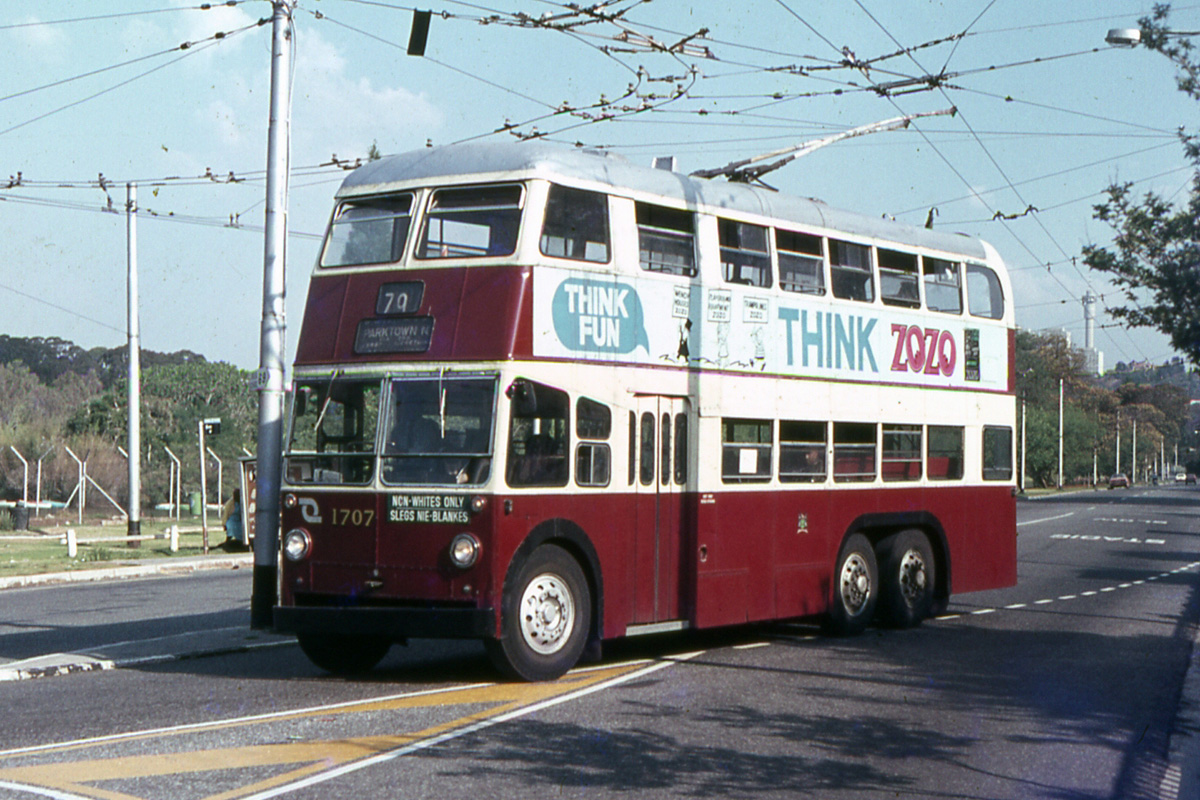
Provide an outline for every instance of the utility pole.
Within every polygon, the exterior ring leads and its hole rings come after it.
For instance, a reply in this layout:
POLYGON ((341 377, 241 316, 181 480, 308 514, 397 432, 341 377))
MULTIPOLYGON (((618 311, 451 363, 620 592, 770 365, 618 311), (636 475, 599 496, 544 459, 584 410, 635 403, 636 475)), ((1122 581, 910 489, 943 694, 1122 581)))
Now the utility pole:
POLYGON ((128 343, 127 405, 128 419, 128 480, 129 490, 128 507, 127 546, 131 548, 140 547, 140 468, 140 339, 136 219, 137 207, 137 188, 135 184, 127 183, 127 321, 128 343))
POLYGON ((263 293, 258 380, 259 412, 257 451, 257 509, 255 519, 254 564, 251 609, 251 627, 258 629, 270 628, 277 596, 278 549, 284 386, 285 279, 290 127, 291 0, 273 0, 266 196, 263 293))
POLYGON ((1060 378, 1058 413, 1058 474, 1057 487, 1060 491, 1063 487, 1064 435, 1063 412, 1064 388, 1064 380, 1060 378))
POLYGON ((1136 483, 1137 475, 1137 419, 1133 419, 1132 434, 1132 442, 1131 471, 1130 480, 1131 484, 1136 483))

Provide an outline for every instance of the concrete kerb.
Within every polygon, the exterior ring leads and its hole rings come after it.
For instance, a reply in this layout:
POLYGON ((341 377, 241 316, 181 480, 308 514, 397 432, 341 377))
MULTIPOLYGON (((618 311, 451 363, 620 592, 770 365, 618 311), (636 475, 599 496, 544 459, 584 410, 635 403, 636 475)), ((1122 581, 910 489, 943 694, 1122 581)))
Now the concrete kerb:
POLYGON ((0 577, 0 589, 25 588, 64 583, 73 583, 148 577, 159 575, 186 574, 201 570, 222 569, 239 569, 253 564, 253 554, 248 553, 214 556, 203 556, 180 558, 164 558, 149 560, 138 560, 135 564, 128 560, 116 563, 112 566, 59 572, 0 577))

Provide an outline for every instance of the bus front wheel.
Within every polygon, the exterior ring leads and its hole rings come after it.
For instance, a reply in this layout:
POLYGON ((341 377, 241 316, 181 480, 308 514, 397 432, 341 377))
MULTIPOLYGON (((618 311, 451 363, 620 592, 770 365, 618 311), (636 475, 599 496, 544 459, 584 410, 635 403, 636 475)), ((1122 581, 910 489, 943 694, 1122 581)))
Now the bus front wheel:
POLYGON ((387 639, 370 636, 363 636, 328 634, 298 634, 298 642, 302 650, 312 663, 325 671, 338 675, 352 675, 368 672, 380 662, 390 649, 392 642, 387 639))
POLYGON ((501 615, 501 638, 486 641, 489 657, 500 671, 513 678, 529 681, 552 680, 558 678, 577 663, 585 647, 591 620, 591 599, 587 580, 575 559, 566 551, 554 545, 543 545, 534 551, 504 588, 501 615))
POLYGON ((927 536, 919 531, 911 529, 897 532, 880 543, 879 552, 883 578, 881 605, 881 622, 896 628, 910 628, 919 625, 923 619, 931 615, 934 602, 935 564, 927 536))
POLYGON ((844 542, 837 558, 834 571, 831 604, 823 625, 827 633, 845 636, 861 633, 868 626, 874 614, 878 596, 878 568, 874 550, 869 540, 861 534, 852 534, 844 542))

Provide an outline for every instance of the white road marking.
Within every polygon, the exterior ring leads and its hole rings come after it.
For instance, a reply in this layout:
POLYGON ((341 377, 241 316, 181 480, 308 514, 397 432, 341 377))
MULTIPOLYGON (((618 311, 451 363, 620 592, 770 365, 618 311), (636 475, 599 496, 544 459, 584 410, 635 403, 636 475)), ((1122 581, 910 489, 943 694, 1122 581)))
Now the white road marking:
POLYGON ((1018 527, 1025 525, 1034 525, 1049 521, 1061 519, 1074 516, 1075 512, 1068 512, 1055 516, 1034 520, 1028 520, 1024 522, 1017 522, 1018 527))

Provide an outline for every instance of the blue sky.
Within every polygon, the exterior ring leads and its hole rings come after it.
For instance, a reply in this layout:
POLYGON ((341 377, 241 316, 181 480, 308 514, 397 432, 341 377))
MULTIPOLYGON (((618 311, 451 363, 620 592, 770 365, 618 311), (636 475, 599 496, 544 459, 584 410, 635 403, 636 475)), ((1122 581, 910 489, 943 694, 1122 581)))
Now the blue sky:
MULTIPOLYGON (((926 119, 906 131, 873 135, 827 147, 765 178, 782 191, 921 225, 934 207, 936 227, 983 237, 996 245, 1012 271, 1019 324, 1031 328, 1063 327, 1082 345, 1083 315, 1079 301, 1088 290, 1119 302, 1104 278, 1073 262, 1086 242, 1108 242, 1109 230, 1091 216, 1105 186, 1116 179, 1182 201, 1192 175, 1174 131, 1200 127, 1196 104, 1176 91, 1172 65, 1146 48, 1116 49, 1103 43, 1107 28, 1132 26, 1153 8, 1148 0, 1117 0, 1088 4, 1000 0, 841 0, 745 0, 739 4, 627 0, 608 5, 619 20, 578 26, 562 4, 535 0, 436 1, 425 59, 405 55, 412 12, 398 0, 300 0, 297 4, 287 292, 289 358, 297 336, 309 273, 342 171, 329 163, 363 157, 373 142, 383 154, 489 136, 507 124, 565 143, 608 147, 638 162, 673 154, 688 173, 893 116, 957 107, 958 116, 926 119), (616 118, 596 123, 582 115, 604 98, 616 118), (674 45, 702 31, 677 53, 652 52, 639 41, 674 45), (866 73, 838 65, 849 56, 872 64, 866 73), (939 89, 908 81, 946 72, 939 89), (567 27, 514 25, 520 15, 567 27), (871 87, 906 82, 886 94, 871 87)), ((269 55, 271 3, 252 0, 211 8, 173 0, 41 0, 0 6, 0 44, 6 54, 0 92, 0 186, 0 216, 6 257, 0 266, 0 334, 62 337, 86 347, 125 344, 125 217, 103 211, 124 206, 126 181, 138 182, 142 344, 159 352, 188 349, 250 369, 257 365, 261 301, 269 55)), ((1164 336, 1122 329, 1101 312, 1097 340, 1107 363, 1174 356, 1164 336)), ((1200 30, 1200 3, 1177 2, 1170 21, 1176 30, 1200 30)))

